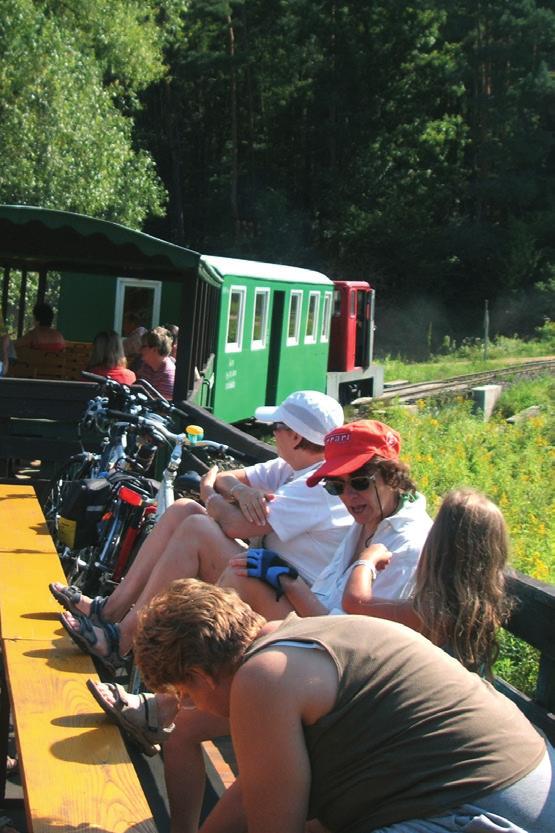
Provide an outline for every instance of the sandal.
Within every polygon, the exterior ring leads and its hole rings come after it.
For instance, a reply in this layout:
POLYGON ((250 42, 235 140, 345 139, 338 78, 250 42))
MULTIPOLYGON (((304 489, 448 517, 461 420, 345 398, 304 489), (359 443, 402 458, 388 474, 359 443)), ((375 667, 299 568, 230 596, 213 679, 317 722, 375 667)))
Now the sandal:
POLYGON ((99 705, 120 729, 126 733, 139 747, 146 755, 152 756, 160 751, 160 746, 169 736, 175 727, 174 723, 164 728, 159 725, 155 698, 155 694, 143 692, 137 695, 129 695, 121 685, 113 683, 98 683, 90 678, 87 682, 87 687, 99 705), (102 687, 106 688, 113 694, 114 702, 107 700, 103 694, 102 687), (128 699, 133 696, 139 697, 139 707, 134 707, 128 699))
POLYGON ((114 674, 121 668, 128 669, 128 660, 119 654, 119 629, 117 625, 110 623, 106 623, 99 626, 103 631, 106 638, 109 653, 105 656, 99 654, 95 647, 99 641, 89 618, 81 614, 75 616, 78 627, 74 628, 70 622, 61 613, 60 620, 64 628, 75 643, 83 652, 100 661, 110 673, 114 674))
MULTIPOLYGON (((77 606, 81 600, 83 595, 80 589, 73 585, 63 585, 57 582, 48 584, 51 593, 58 603, 75 616, 86 616, 77 606)), ((107 624, 107 620, 102 617, 102 611, 107 601, 108 597, 96 596, 91 601, 90 611, 88 617, 91 621, 93 625, 102 625, 107 624)))

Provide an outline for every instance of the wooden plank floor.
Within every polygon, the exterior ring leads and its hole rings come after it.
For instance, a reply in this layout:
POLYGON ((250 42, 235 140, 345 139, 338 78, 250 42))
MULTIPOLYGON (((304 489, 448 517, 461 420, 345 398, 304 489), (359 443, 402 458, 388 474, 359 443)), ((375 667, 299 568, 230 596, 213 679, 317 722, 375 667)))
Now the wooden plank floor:
POLYGON ((66 639, 52 641, 28 640, 4 640, 3 644, 9 671, 9 689, 17 704, 13 712, 20 756, 20 771, 33 821, 33 833, 45 833, 53 828, 71 830, 87 825, 87 829, 125 833, 131 825, 136 833, 152 833, 155 829, 150 810, 117 727, 108 724, 102 711, 90 696, 85 684, 86 679, 94 674, 90 658, 67 647, 66 639), (47 766, 50 757, 53 766, 47 766))
POLYGON ((98 678, 90 657, 79 651, 59 624, 60 609, 48 590, 48 582, 64 578, 61 567, 32 488, 0 485, 0 602, 2 613, 2 643, 8 675, 8 684, 18 744, 21 775, 31 815, 33 833, 45 833, 55 828, 67 832, 83 829, 105 833, 124 833, 131 828, 138 833, 156 833, 151 812, 118 729, 107 721, 104 713, 91 697, 85 685, 87 677, 98 678))

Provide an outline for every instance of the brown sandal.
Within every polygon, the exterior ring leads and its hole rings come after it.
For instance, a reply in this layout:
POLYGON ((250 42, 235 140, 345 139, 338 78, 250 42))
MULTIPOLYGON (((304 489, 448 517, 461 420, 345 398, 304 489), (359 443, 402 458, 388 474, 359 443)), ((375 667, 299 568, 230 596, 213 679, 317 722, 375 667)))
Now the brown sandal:
POLYGON ((87 682, 87 687, 99 705, 120 729, 132 738, 142 751, 148 756, 152 756, 160 751, 160 744, 167 740, 174 728, 175 724, 165 727, 159 725, 155 699, 155 694, 144 692, 137 695, 130 695, 121 685, 114 683, 99 683, 89 678, 87 682), (113 694, 114 702, 107 700, 102 691, 103 686, 113 694), (140 705, 138 709, 130 705, 129 698, 138 696, 140 705))

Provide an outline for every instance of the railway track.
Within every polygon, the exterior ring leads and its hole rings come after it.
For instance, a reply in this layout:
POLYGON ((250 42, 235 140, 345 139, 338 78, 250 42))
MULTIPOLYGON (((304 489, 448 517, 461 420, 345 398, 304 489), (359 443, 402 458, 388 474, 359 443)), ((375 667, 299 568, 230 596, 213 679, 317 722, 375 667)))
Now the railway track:
MULTIPOLYGON (((543 359, 523 362, 489 371, 458 376, 441 380, 407 384, 401 383, 390 386, 379 398, 380 402, 395 399, 401 402, 408 403, 428 397, 449 394, 463 393, 469 389, 480 385, 500 382, 508 377, 523 376, 532 377, 547 370, 553 371, 555 367, 555 358, 550 357, 543 359)), ((369 403, 372 399, 364 397, 353 401, 353 405, 369 403)))

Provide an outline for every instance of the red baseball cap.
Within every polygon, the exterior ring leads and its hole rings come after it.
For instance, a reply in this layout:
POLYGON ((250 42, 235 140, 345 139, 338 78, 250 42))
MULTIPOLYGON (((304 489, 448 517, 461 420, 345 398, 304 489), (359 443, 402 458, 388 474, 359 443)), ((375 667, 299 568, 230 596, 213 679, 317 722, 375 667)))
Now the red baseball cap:
POLYGON ((329 432, 325 437, 324 443, 325 453, 325 463, 305 481, 310 488, 315 485, 323 478, 349 474, 355 471, 376 456, 385 459, 398 460, 401 446, 401 439, 399 433, 385 424, 375 420, 360 420, 345 425, 329 432))

